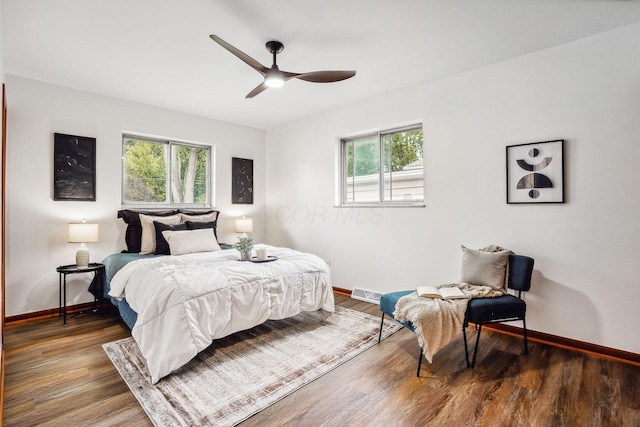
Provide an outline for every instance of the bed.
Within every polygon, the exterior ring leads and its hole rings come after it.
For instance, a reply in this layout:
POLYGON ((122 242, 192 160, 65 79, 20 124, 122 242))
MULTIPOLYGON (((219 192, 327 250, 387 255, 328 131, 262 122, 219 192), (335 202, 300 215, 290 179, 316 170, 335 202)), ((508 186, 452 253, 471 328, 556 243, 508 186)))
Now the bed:
POLYGON ((255 248, 266 248, 273 262, 239 261, 240 253, 227 245, 219 245, 215 236, 216 210, 203 213, 166 211, 157 216, 157 211, 120 211, 119 215, 127 224, 127 250, 104 258, 103 293, 118 309, 146 361, 151 382, 155 384, 162 378, 185 364, 215 340, 260 324, 269 319, 275 320, 293 316, 303 311, 321 311, 327 316, 335 310, 328 264, 315 255, 290 249, 257 244, 255 248), (153 230, 158 238, 151 251, 145 238, 150 230, 148 216, 153 217, 153 230), (184 229, 185 222, 192 222, 193 228, 184 229), (177 236, 183 240, 176 246, 177 236), (161 242, 160 235, 168 238, 161 242))

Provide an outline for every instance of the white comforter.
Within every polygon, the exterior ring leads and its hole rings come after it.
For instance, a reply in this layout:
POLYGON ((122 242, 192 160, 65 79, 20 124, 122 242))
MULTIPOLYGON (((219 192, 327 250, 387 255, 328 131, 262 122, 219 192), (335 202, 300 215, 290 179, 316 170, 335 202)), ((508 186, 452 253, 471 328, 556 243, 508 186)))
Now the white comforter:
POLYGON ((323 310, 330 313, 335 311, 329 266, 317 256, 289 249, 258 245, 256 247, 267 247, 269 255, 278 256, 278 261, 262 263, 240 262, 238 252, 234 249, 212 252, 138 260, 128 264, 111 279, 109 296, 124 298, 139 315, 131 333, 146 361, 151 380, 154 384, 174 370, 184 365, 216 339, 260 324, 269 319, 283 319, 305 311, 323 310))

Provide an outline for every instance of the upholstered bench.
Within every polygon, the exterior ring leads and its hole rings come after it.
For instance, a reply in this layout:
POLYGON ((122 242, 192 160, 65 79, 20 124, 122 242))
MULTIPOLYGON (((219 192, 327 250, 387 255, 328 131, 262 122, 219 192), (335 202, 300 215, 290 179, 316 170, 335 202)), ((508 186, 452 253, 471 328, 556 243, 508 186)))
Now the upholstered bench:
MULTIPOLYGON (((399 291, 385 294, 381 296, 380 303, 380 309, 382 312, 381 325, 379 334, 378 343, 381 341, 382 328, 384 323, 385 314, 389 315, 390 317, 395 319, 393 315, 397 303, 400 298, 413 292, 413 290, 407 290, 403 291, 399 291)), ((415 333, 413 325, 409 322, 399 322, 405 327, 415 333)), ((422 358, 422 347, 421 349, 418 366, 417 376, 419 376, 421 366, 422 358)))

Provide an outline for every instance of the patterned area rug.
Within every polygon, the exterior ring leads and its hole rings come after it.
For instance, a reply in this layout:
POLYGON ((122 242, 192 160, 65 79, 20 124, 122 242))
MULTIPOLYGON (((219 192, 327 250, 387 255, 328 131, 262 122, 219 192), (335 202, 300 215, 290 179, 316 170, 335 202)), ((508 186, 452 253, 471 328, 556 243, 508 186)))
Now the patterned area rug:
MULTIPOLYGON (((107 354, 155 426, 234 426, 354 357, 377 343, 381 318, 337 306, 334 314, 323 321, 318 313, 304 313, 289 319, 270 321, 256 327, 216 341, 185 366, 154 385, 150 383, 146 366, 132 337, 103 345, 107 354)), ((400 329, 399 323, 385 320, 382 337, 385 338, 400 329)))

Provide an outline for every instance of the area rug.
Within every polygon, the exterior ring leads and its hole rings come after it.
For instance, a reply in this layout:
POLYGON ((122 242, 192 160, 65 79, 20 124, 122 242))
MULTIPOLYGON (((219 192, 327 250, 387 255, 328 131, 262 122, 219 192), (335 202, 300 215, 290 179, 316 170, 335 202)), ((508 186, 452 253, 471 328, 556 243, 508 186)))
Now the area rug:
MULTIPOLYGON (((107 354, 155 426, 232 426, 239 423, 349 360, 377 343, 381 318, 337 306, 335 313, 322 321, 318 313, 304 313, 288 319, 266 322, 259 326, 216 341, 185 366, 152 386, 142 357, 132 337, 103 345, 107 354)), ((400 329, 399 323, 385 320, 382 337, 385 338, 400 329)))

